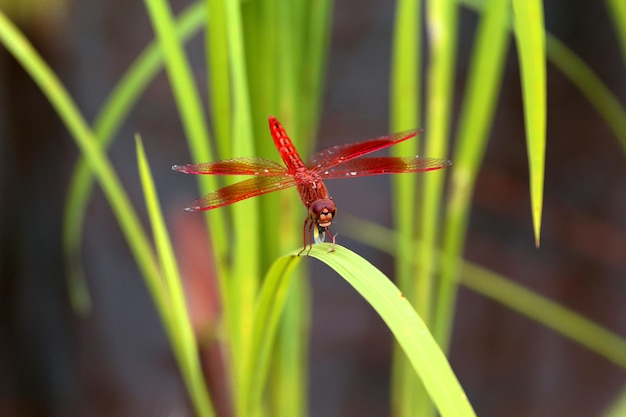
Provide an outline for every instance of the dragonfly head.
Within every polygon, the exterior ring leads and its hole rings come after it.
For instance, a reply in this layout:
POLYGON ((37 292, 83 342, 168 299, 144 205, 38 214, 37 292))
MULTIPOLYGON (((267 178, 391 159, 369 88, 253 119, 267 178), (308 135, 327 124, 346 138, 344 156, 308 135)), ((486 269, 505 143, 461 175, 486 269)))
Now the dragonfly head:
POLYGON ((315 200, 309 207, 309 214, 311 219, 316 223, 318 227, 323 228, 327 228, 331 225, 332 221, 336 214, 337 210, 335 205, 331 198, 327 198, 315 200))

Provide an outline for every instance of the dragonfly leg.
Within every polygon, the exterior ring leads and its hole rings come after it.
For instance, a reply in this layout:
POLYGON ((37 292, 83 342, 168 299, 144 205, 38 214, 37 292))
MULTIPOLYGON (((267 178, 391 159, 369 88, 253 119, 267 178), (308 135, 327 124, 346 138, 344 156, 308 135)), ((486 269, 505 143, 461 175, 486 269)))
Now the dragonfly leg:
POLYGON ((307 252, 307 256, 309 255, 312 248, 313 243, 315 240, 314 233, 313 229, 314 223, 313 219, 309 218, 309 225, 308 229, 309 233, 309 247, 307 252))
POLYGON ((331 239, 331 246, 328 251, 327 253, 330 253, 335 251, 336 239, 337 234, 335 234, 333 235, 327 227, 327 230, 331 239))
POLYGON ((300 256, 307 248, 307 227, 308 225, 309 245, 308 243, 309 248, 307 252, 307 256, 312 248, 313 237, 312 230, 313 224, 313 220, 308 217, 305 220, 303 227, 303 247, 297 256, 300 256))
POLYGON ((333 252, 336 244, 336 239, 337 234, 333 235, 327 226, 323 227, 317 225, 313 219, 307 218, 304 223, 303 228, 303 247, 298 254, 299 257, 306 249, 307 251, 306 255, 308 256, 312 248, 313 243, 322 243, 326 241, 326 237, 328 234, 330 241, 331 247, 327 253, 333 252), (308 240, 306 239, 308 234, 308 240))

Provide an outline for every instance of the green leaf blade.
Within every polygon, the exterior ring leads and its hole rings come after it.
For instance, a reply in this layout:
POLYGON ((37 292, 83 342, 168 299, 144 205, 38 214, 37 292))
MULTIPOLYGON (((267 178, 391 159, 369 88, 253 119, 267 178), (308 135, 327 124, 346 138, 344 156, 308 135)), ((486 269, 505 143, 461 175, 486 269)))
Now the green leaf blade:
POLYGON ((187 308, 180 274, 170 238, 163 217, 155 186, 142 143, 141 138, 137 134, 136 141, 138 167, 148 213, 163 277, 163 283, 148 281, 148 285, 152 287, 152 292, 163 291, 167 306, 159 309, 169 336, 174 353, 177 359, 190 396, 198 416, 207 417, 214 417, 215 413, 203 375, 202 367, 197 352, 198 343, 195 338, 187 308))
MULTIPOLYGON (((94 175, 91 171, 85 156, 81 156, 75 166, 66 199, 63 224, 63 246, 70 292, 70 299, 75 309, 80 312, 89 311, 91 304, 80 257, 80 251, 85 213, 94 183, 94 175)), ((122 77, 105 101, 93 126, 94 132, 99 145, 104 151, 109 147, 122 122, 126 119, 130 110, 136 103, 141 95, 163 66, 163 57, 158 44, 152 41, 137 58, 122 77)), ((198 31, 206 16, 206 11, 202 4, 192 4, 181 14, 176 27, 181 40, 187 40, 198 31)))
POLYGON ((529 161, 532 217, 536 246, 539 246, 543 199, 545 163, 547 105, 546 76, 546 53, 544 23, 542 4, 541 0, 512 0, 513 8, 514 30, 520 58, 520 68, 521 72, 527 147, 529 161))
POLYGON ((373 307, 385 322, 394 335, 421 379, 423 384, 442 416, 474 416, 475 414, 444 354, 435 341, 426 325, 399 289, 383 274, 367 261, 348 249, 335 245, 334 251, 329 253, 330 244, 313 245, 310 256, 322 261, 338 273, 364 297, 369 304, 373 307))
POLYGON ((499 0, 486 0, 484 5, 472 54, 457 134, 456 150, 453 156, 454 164, 451 169, 451 185, 444 220, 445 226, 443 244, 444 257, 446 261, 441 263, 441 282, 438 289, 433 333, 443 348, 447 350, 450 338, 460 263, 462 256, 463 244, 466 238, 471 201, 478 173, 485 153, 504 72, 509 35, 508 13, 509 9, 508 4, 499 0))

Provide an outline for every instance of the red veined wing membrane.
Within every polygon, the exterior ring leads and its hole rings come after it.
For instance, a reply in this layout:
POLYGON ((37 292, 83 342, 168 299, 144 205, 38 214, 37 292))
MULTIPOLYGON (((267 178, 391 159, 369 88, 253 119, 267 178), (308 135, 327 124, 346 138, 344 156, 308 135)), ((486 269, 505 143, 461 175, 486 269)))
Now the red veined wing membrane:
POLYGON ((173 165, 172 170, 190 174, 236 175, 274 176, 288 175, 286 168, 274 161, 268 159, 252 157, 244 157, 212 162, 194 164, 180 165, 173 165))
POLYGON ((286 173, 282 176, 275 175, 273 176, 259 176, 242 181, 210 193, 192 202, 185 210, 190 211, 196 211, 213 209, 227 205, 252 197, 276 191, 296 185, 296 179, 286 173))
POLYGON ((323 171, 334 166, 338 165, 359 157, 388 147, 411 138, 423 132, 423 129, 414 129, 356 143, 340 145, 326 149, 315 154, 311 157, 307 165, 311 170, 323 171))
POLYGON ((442 159, 413 157, 376 157, 372 158, 363 158, 346 162, 327 170, 318 171, 320 175, 323 179, 331 179, 366 176, 399 173, 423 172, 447 167, 451 165, 451 161, 442 159))

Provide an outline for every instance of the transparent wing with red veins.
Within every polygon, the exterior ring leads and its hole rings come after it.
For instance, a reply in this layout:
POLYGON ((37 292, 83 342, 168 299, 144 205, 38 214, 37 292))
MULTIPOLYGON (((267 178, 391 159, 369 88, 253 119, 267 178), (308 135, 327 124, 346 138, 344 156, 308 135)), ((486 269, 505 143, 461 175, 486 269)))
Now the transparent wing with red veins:
POLYGON ((323 179, 331 179, 355 177, 389 174, 400 173, 408 173, 421 172, 440 169, 447 167, 451 165, 451 161, 442 159, 414 157, 375 157, 371 158, 363 158, 346 162, 333 168, 318 172, 323 179))
POLYGON ((195 211, 208 210, 224 206, 246 199, 256 196, 284 189, 296 185, 296 180, 291 176, 286 175, 282 176, 257 176, 220 189, 210 193, 192 202, 185 210, 190 211, 195 211))
POLYGON ((332 167, 379 150, 383 149, 411 138, 423 132, 423 129, 414 129, 360 142, 335 146, 321 151, 315 154, 311 157, 307 166, 310 169, 316 171, 324 171, 332 167))
POLYGON ((245 158, 246 157, 204 163, 181 165, 175 165, 171 168, 176 171, 191 174, 235 175, 275 176, 279 176, 288 175, 286 168, 274 161, 268 159, 251 157, 245 158))

